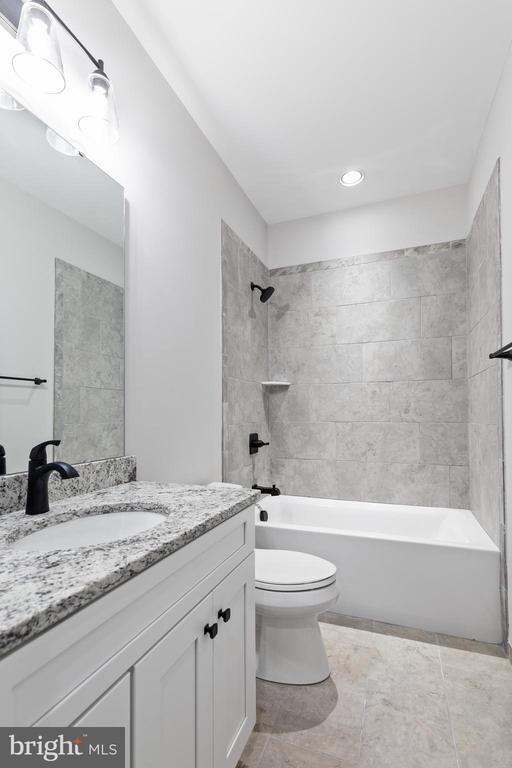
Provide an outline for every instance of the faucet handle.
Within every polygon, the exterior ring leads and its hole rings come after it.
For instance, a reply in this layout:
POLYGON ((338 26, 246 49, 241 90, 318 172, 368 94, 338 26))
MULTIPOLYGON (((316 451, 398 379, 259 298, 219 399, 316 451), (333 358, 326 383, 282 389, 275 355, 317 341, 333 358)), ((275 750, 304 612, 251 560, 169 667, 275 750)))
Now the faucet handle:
POLYGON ((50 445, 59 446, 61 442, 60 438, 43 442, 33 447, 30 453, 29 457, 30 461, 34 461, 38 465, 47 463, 46 447, 50 445))

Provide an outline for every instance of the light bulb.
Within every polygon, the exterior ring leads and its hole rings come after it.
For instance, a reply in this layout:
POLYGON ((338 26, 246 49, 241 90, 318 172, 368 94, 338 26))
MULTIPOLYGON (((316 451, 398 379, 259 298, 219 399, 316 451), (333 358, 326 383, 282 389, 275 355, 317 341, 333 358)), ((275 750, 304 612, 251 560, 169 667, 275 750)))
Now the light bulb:
POLYGON ((22 45, 24 50, 14 55, 12 61, 13 69, 23 81, 42 92, 50 94, 54 94, 62 92, 66 86, 63 70, 61 54, 55 26, 56 22, 50 11, 36 2, 27 2, 23 5, 17 35, 18 42, 22 45))
POLYGON ((46 133, 46 138, 49 145, 58 152, 69 157, 76 157, 80 154, 79 150, 48 126, 46 133))
POLYGON ((111 145, 119 139, 119 126, 112 85, 110 81, 103 71, 97 70, 89 76, 89 83, 90 89, 84 114, 78 121, 79 128, 86 137, 95 143, 103 145, 111 145))
POLYGON ((16 111, 20 111, 25 108, 11 96, 8 92, 1 88, 0 89, 0 108, 5 110, 16 111))

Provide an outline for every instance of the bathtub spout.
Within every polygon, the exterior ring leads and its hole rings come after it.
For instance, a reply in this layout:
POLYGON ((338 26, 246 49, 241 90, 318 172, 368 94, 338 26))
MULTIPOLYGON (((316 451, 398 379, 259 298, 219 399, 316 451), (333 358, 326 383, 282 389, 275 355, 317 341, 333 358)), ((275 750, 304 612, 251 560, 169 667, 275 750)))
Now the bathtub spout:
POLYGON ((274 484, 270 487, 261 486, 256 484, 252 484, 252 489, 259 490, 264 495, 277 496, 281 494, 280 489, 274 484))

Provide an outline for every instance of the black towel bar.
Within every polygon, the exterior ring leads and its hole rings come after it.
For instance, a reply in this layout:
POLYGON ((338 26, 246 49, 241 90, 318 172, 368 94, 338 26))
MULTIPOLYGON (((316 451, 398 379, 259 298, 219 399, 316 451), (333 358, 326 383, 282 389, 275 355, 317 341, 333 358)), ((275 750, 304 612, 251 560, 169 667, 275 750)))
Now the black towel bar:
POLYGON ((32 378, 15 377, 9 376, 0 376, 0 379, 6 380, 17 381, 25 381, 33 383, 36 385, 40 385, 48 382, 46 379, 42 379, 38 377, 32 378))

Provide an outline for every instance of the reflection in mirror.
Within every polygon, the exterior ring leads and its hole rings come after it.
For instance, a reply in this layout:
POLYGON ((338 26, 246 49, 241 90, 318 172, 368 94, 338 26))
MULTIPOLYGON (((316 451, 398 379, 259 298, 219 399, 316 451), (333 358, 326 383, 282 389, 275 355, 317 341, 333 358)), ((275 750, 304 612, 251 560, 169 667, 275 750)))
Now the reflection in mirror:
POLYGON ((0 416, 0 443, 4 448, 6 473, 26 471, 30 447, 49 438, 61 439, 61 446, 55 449, 55 456, 72 463, 124 455, 124 190, 84 157, 63 155, 48 145, 45 126, 29 111, 0 111, 0 416), (46 380, 41 384, 2 377, 36 378, 46 380))

